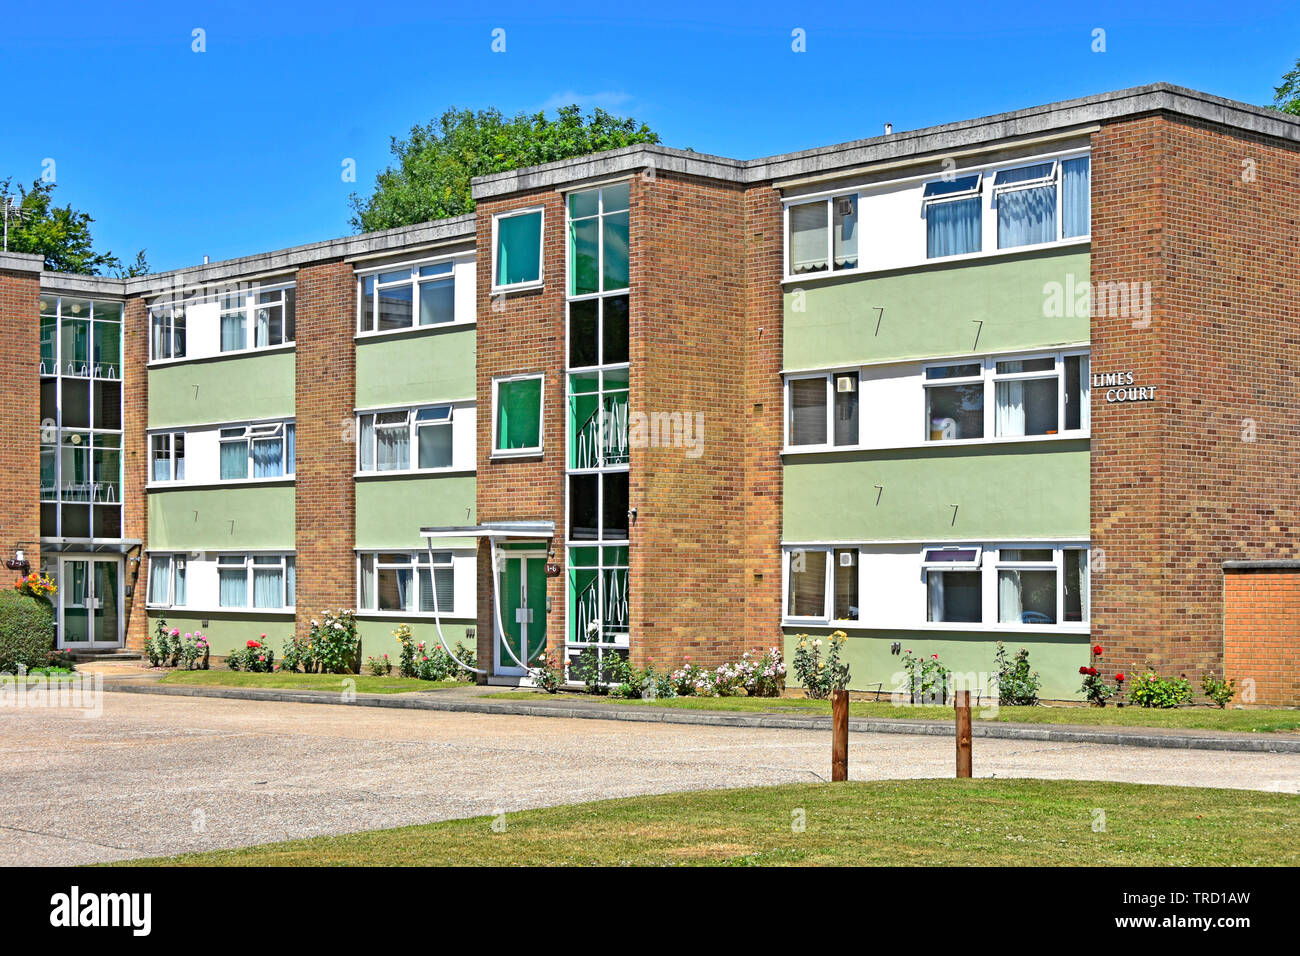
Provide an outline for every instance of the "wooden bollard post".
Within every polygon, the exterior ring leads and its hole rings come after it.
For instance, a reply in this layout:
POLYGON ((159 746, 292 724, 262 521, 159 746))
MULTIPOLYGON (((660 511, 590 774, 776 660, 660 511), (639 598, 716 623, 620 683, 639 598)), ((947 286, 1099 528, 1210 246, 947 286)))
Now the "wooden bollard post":
POLYGON ((849 695, 847 690, 833 689, 831 693, 833 728, 832 755, 832 781, 848 781, 848 731, 849 695))
POLYGON ((970 690, 958 690, 955 695, 956 723, 956 778, 972 778, 972 733, 970 699, 970 690))

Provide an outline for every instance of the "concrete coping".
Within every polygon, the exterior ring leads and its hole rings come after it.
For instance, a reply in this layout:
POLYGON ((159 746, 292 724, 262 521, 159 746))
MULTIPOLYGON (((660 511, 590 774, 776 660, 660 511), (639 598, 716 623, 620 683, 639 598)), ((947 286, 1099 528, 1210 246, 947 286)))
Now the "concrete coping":
POLYGON ((38 274, 42 272, 44 261, 41 255, 12 252, 0 252, 0 272, 23 273, 38 274))
POLYGON ((1300 560, 1282 559, 1274 560, 1258 560, 1254 561, 1242 560, 1230 560, 1222 562, 1222 566, 1225 571, 1258 571, 1277 570, 1300 571, 1300 560))

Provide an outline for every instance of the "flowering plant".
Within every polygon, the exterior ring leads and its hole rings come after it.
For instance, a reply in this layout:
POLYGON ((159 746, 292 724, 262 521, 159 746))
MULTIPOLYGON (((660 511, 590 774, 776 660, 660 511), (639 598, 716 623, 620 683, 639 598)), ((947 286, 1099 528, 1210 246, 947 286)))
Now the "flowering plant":
POLYGON ((33 572, 15 581, 13 589, 21 593, 47 600, 57 591, 57 587, 49 576, 41 572, 33 572))
POLYGON ((1103 646, 1095 645, 1090 648, 1090 664, 1079 667, 1079 672, 1084 678, 1080 690, 1092 706, 1104 707, 1109 699, 1121 692, 1125 678, 1122 672, 1116 674, 1114 687, 1109 685, 1096 666, 1097 661, 1103 656, 1103 646))
POLYGON ((373 656, 367 657, 367 666, 372 676, 380 677, 387 676, 391 673, 393 665, 386 652, 382 657, 377 658, 373 656))
POLYGON ((359 641, 355 616, 351 610, 327 610, 322 612, 321 620, 312 620, 310 625, 308 649, 319 663, 322 672, 335 674, 355 672, 358 663, 359 641))
POLYGON ((823 699, 829 697, 832 690, 847 690, 850 678, 849 664, 841 660, 840 653, 848 637, 844 631, 836 630, 829 636, 825 660, 822 659, 822 638, 809 639, 806 635, 799 635, 793 664, 796 676, 803 686, 808 697, 814 699, 823 699))
POLYGON ((535 666, 529 669, 529 675, 535 685, 550 694, 557 693, 564 680, 563 673, 554 654, 548 648, 536 661, 535 666))
POLYGON ((951 685, 951 670, 943 665, 938 654, 933 652, 929 657, 916 658, 911 649, 905 649, 902 667, 907 676, 908 698, 911 703, 944 704, 948 702, 951 685))
POLYGON ((1135 680, 1130 690, 1130 698, 1134 703, 1144 707, 1171 708, 1190 702, 1193 691, 1185 674, 1176 679, 1161 679, 1154 672, 1149 672, 1135 680))

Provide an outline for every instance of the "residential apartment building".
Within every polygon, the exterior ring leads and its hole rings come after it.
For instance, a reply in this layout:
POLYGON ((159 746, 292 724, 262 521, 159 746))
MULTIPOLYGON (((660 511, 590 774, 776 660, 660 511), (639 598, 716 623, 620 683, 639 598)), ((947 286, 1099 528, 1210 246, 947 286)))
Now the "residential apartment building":
POLYGON ((1267 110, 1161 84, 771 158, 741 161, 646 145, 475 179, 475 214, 121 281, 46 273, 36 257, 0 257, 0 319, 8 333, 1 548, 59 577, 60 644, 84 650, 139 647, 156 620, 207 634, 218 655, 264 633, 274 646, 330 606, 357 609, 365 654, 397 653, 391 631, 405 621, 424 642, 475 645, 484 681, 526 681, 526 667, 546 645, 571 662, 588 645, 663 667, 734 659, 742 652, 843 629, 855 688, 892 688, 902 653, 937 654, 958 672, 989 672, 996 640, 1029 650, 1046 698, 1074 699, 1092 643, 1104 644, 1106 672, 1219 673, 1250 680, 1255 702, 1300 704, 1300 489, 1296 225, 1300 207, 1300 120, 1267 110))

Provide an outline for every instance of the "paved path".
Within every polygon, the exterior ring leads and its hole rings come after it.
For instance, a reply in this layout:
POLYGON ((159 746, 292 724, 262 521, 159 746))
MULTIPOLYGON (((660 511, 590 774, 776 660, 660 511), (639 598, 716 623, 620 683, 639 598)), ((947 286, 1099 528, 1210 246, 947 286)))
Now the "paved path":
MULTIPOLYGON (((252 844, 288 838, 386 827, 602 798, 693 789, 814 781, 829 771, 829 740, 824 732, 735 728, 363 708, 107 693, 102 717, 88 720, 67 709, 0 710, 0 864, 72 864, 252 844)), ((1149 749, 1074 743, 980 739, 975 750, 976 776, 1096 779, 1300 792, 1300 755, 1149 749)), ((952 740, 909 735, 854 734, 850 742, 853 779, 949 776, 953 768, 952 740)))

